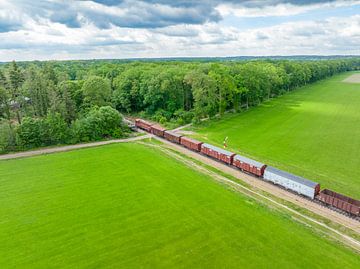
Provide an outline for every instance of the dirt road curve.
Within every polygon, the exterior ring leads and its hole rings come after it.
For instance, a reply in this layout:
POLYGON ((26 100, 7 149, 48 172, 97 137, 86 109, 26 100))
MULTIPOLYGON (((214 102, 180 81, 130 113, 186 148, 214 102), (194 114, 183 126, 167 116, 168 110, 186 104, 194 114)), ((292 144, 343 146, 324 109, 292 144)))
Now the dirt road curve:
POLYGON ((123 139, 118 139, 105 141, 95 142, 83 144, 70 145, 66 146, 50 148, 41 149, 37 150, 22 152, 10 154, 0 155, 0 160, 14 159, 17 158, 27 157, 45 154, 68 151, 77 149, 93 147, 110 144, 114 143, 118 143, 129 142, 140 140, 147 138, 148 138, 152 135, 147 134, 149 135, 145 135, 131 138, 123 139))
POLYGON ((258 179, 233 168, 204 156, 192 151, 190 151, 181 146, 172 143, 160 138, 157 138, 167 145, 186 155, 216 168, 241 180, 258 189, 274 195, 292 203, 299 206, 307 209, 325 218, 329 219, 350 229, 360 234, 360 222, 357 221, 323 206, 301 197, 264 181, 258 179))

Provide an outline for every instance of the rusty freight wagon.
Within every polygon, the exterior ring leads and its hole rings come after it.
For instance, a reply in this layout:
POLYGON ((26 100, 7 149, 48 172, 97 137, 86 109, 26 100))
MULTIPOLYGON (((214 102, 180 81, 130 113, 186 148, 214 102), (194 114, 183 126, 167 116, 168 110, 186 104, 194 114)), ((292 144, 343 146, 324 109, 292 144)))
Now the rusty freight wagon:
POLYGON ((166 139, 172 142, 180 144, 180 140, 182 136, 182 135, 169 131, 165 131, 164 136, 166 139))
POLYGON ((184 137, 181 137, 181 142, 180 140, 181 145, 182 145, 189 149, 200 152, 201 150, 201 145, 204 143, 187 137, 182 136, 184 137))
POLYGON ((233 161, 233 165, 239 168, 244 171, 260 177, 263 176, 266 165, 264 164, 251 159, 240 155, 235 155, 233 161))
POLYGON ((316 198, 321 201, 328 205, 330 205, 334 207, 356 216, 360 216, 360 201, 335 192, 327 189, 323 189, 316 198))
POLYGON ((164 137, 164 132, 167 130, 159 125, 152 125, 151 128, 151 133, 153 133, 155 135, 162 137, 164 137))
POLYGON ((148 132, 151 132, 151 127, 153 124, 148 122, 141 119, 136 119, 135 122, 135 126, 148 132))
POLYGON ((214 146, 209 144, 204 143, 204 144, 201 145, 201 153, 214 158, 223 162, 231 165, 233 161, 233 157, 235 156, 235 153, 230 152, 214 146))

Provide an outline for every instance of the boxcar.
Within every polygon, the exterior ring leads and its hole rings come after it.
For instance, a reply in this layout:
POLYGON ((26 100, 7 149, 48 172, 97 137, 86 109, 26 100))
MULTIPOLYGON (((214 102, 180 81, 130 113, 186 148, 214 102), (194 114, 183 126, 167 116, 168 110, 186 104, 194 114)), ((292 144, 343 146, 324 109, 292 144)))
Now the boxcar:
POLYGON ((235 155, 233 161, 233 165, 241 169, 242 170, 257 176, 263 176, 266 165, 264 164, 251 159, 240 155, 235 155))
POLYGON ((162 137, 164 137, 164 132, 167 130, 159 125, 152 125, 151 128, 151 133, 153 133, 155 135, 162 137))
POLYGON ((308 197, 312 199, 319 193, 320 189, 320 185, 307 179, 291 174, 273 167, 267 166, 264 173, 264 179, 274 183, 275 184, 282 186, 287 189, 289 189, 293 191, 308 197))
POLYGON ((223 162, 231 165, 233 161, 233 157, 236 155, 234 153, 227 151, 209 144, 203 143, 201 146, 201 153, 219 160, 223 162))
POLYGON ((135 126, 144 130, 148 132, 151 132, 151 127, 153 124, 148 122, 141 119, 136 119, 135 122, 135 126))
POLYGON ((166 139, 172 142, 180 144, 180 140, 182 136, 182 135, 169 131, 165 131, 164 136, 166 139))
POLYGON ((189 149, 200 152, 201 150, 201 144, 202 146, 203 142, 197 141, 197 140, 182 136, 180 141, 181 145, 182 145, 189 149))
POLYGON ((356 216, 360 216, 360 201, 351 198, 335 192, 327 189, 323 189, 316 198, 317 199, 327 204, 340 209, 356 216))

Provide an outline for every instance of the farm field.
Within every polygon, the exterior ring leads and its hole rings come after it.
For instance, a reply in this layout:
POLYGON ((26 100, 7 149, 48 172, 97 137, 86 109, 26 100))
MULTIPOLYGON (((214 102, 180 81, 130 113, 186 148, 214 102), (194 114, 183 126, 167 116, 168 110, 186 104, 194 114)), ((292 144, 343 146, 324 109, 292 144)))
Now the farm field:
POLYGON ((196 132, 193 137, 222 146, 224 138, 228 137, 227 145, 229 149, 263 162, 319 182, 322 186, 345 194, 360 199, 360 111, 360 84, 344 82, 345 79, 356 73, 346 73, 310 85, 265 103, 244 113, 226 115, 223 119, 210 121, 199 127, 191 127, 196 132))
POLYGON ((157 150, 135 143, 110 145, 94 148, 14 160, 0 161, 0 268, 89 268, 143 268, 156 267, 171 268, 175 267, 190 268, 218 267, 255 268, 360 268, 360 256, 336 243, 327 240, 309 228, 292 220, 287 214, 271 210, 251 199, 227 189, 210 178, 186 167, 157 150))

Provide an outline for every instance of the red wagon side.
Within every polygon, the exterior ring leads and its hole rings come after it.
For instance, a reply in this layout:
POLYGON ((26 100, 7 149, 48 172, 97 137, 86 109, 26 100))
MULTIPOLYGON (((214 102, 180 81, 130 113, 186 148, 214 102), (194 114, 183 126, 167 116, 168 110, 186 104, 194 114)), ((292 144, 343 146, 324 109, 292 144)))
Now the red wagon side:
POLYGON ((164 136, 166 139, 172 142, 180 144, 180 142, 182 135, 169 131, 165 131, 164 136))
POLYGON ((151 133, 153 133, 155 135, 162 137, 164 137, 164 132, 167 130, 159 125, 152 125, 151 128, 151 133))
POLYGON ((233 165, 235 166, 246 172, 253 174, 260 177, 263 176, 266 166, 265 164, 261 163, 246 157, 240 155, 236 155, 234 156, 233 165))
POLYGON ((151 127, 153 124, 148 122, 141 119, 136 119, 135 122, 135 126, 148 132, 151 132, 151 127))
POLYGON ((197 141, 197 140, 182 136, 180 141, 181 145, 182 145, 189 149, 200 152, 201 150, 201 144, 202 146, 203 142, 197 141))
POLYGON ((321 201, 336 208, 338 208, 344 211, 356 216, 360 216, 360 201, 346 196, 327 189, 323 189, 316 198, 321 201))
POLYGON ((205 144, 205 143, 201 145, 201 153, 219 160, 223 162, 231 165, 233 161, 233 158, 236 154, 211 145, 209 144, 205 144))

